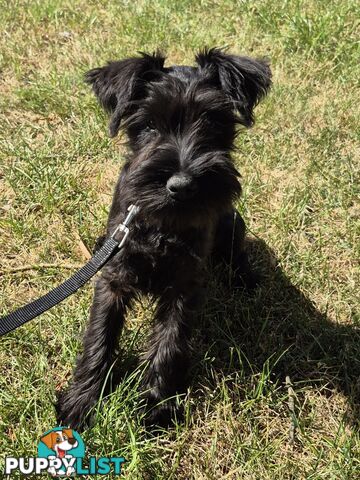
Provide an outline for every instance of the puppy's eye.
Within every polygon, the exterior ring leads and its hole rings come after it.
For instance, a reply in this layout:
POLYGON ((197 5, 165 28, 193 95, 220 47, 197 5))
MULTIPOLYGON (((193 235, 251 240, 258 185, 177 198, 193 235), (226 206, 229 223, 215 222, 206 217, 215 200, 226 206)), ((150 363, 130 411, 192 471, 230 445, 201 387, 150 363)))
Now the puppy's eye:
POLYGON ((61 438, 60 437, 56 437, 56 443, 60 443, 61 442, 61 438))

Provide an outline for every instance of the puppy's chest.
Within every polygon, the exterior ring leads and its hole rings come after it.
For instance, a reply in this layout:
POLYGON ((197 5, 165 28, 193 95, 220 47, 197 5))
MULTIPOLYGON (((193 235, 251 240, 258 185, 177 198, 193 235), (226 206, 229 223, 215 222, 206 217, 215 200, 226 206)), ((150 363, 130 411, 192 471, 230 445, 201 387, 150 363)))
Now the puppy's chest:
POLYGON ((205 232, 191 231, 180 234, 169 232, 164 233, 156 229, 148 228, 138 228, 133 231, 123 251, 121 262, 129 277, 129 281, 142 290, 150 292, 156 292, 171 285, 175 286, 188 285, 192 282, 194 276, 199 276, 203 269, 207 254, 207 241, 205 232))

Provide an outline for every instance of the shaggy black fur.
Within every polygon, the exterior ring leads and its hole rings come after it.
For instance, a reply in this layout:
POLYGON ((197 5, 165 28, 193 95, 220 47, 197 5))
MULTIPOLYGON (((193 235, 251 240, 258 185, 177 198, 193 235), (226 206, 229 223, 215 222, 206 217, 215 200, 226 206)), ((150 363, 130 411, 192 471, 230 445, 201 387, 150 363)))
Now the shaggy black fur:
POLYGON ((215 48, 205 50, 196 56, 197 66, 178 66, 164 67, 164 57, 157 53, 110 63, 87 73, 86 78, 103 106, 110 114, 110 136, 116 136, 121 124, 127 133, 132 153, 120 174, 110 212, 107 230, 109 236, 123 219, 130 204, 135 204, 141 209, 131 226, 131 233, 124 247, 106 266, 97 282, 88 326, 85 333, 83 352, 78 360, 70 386, 59 397, 57 407, 59 421, 74 428, 83 426, 89 409, 97 402, 113 357, 127 308, 139 293, 152 294, 158 298, 154 327, 145 358, 148 364, 143 386, 147 407, 148 424, 167 425, 174 411, 174 402, 166 399, 184 391, 189 360, 191 323, 203 296, 206 265, 210 256, 222 259, 232 267, 235 285, 242 275, 251 278, 243 245, 245 226, 241 216, 232 208, 232 202, 240 193, 239 175, 231 159, 237 124, 253 125, 253 108, 269 90, 271 73, 266 61, 231 55, 215 48))

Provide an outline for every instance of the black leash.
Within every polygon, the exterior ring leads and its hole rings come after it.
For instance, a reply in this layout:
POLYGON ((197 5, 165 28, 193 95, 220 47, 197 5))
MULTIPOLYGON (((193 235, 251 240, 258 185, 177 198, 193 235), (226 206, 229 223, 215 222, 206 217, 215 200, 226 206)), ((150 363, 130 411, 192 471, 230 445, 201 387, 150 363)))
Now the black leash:
POLYGON ((139 210, 137 206, 131 205, 127 216, 123 223, 118 226, 110 238, 107 239, 103 245, 85 265, 73 275, 63 283, 43 296, 21 308, 4 317, 0 318, 0 336, 4 335, 38 316, 61 302, 69 296, 74 293, 95 275, 119 250, 124 244, 129 233, 128 225, 139 210), (120 231, 124 233, 121 240, 117 240, 113 237, 120 231))

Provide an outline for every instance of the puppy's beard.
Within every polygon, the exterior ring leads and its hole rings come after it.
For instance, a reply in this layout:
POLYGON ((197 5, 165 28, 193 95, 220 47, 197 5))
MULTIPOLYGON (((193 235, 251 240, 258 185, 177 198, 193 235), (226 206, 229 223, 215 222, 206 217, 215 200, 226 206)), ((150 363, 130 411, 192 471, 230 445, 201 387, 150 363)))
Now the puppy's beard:
POLYGON ((194 206, 193 210, 189 209, 185 209, 182 212, 181 208, 173 208, 169 207, 158 211, 143 209, 140 213, 139 217, 144 224, 153 225, 161 229, 176 231, 184 231, 191 228, 202 229, 208 228, 212 223, 216 223, 219 215, 216 210, 209 209, 207 210, 203 208, 196 211, 196 207, 194 206))

